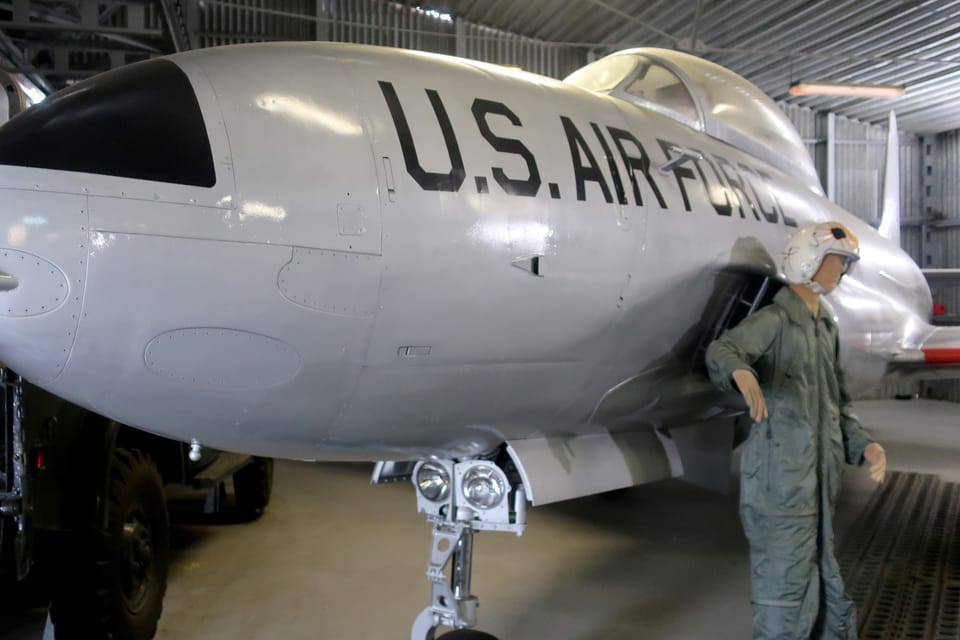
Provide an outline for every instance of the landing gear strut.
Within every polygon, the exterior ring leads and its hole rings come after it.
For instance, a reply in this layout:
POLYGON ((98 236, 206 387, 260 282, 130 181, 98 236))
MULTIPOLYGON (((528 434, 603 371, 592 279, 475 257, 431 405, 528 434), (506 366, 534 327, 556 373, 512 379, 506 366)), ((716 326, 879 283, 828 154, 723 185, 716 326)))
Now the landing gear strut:
POLYGON ((508 461, 502 465, 487 459, 433 460, 417 462, 413 468, 403 463, 379 463, 374 473, 374 482, 384 482, 409 477, 416 488, 418 509, 433 526, 431 550, 427 576, 431 583, 431 602, 414 620, 410 640, 435 640, 438 628, 445 627, 453 629, 439 637, 443 640, 497 640, 494 636, 472 629, 477 623, 478 598, 471 593, 472 562, 475 532, 483 530, 504 531, 522 535, 525 529, 526 491, 508 461))
POLYGON ((451 525, 438 523, 434 525, 432 550, 427 575, 431 583, 431 603, 417 617, 412 627, 411 640, 433 640, 437 627, 442 626, 456 628, 476 626, 479 601, 470 592, 474 532, 470 523, 458 523, 451 525), (452 572, 448 583, 445 569, 450 562, 452 572))

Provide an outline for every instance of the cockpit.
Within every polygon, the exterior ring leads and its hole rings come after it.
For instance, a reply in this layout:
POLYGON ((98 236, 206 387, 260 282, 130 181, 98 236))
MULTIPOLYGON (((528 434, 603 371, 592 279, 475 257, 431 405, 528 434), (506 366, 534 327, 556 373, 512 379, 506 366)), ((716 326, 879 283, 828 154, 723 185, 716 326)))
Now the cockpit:
POLYGON ((799 180, 816 193, 823 193, 818 177, 807 149, 790 121, 769 97, 748 81, 727 69, 698 57, 676 51, 652 48, 639 48, 616 53, 581 68, 563 81, 591 91, 607 94, 660 113, 744 151, 767 162, 799 180))
POLYGON ((175 64, 167 60, 149 60, 104 73, 59 92, 13 118, 0 129, 0 165, 7 165, 88 173, 212 188, 216 181, 214 163, 201 108, 187 75, 175 64))

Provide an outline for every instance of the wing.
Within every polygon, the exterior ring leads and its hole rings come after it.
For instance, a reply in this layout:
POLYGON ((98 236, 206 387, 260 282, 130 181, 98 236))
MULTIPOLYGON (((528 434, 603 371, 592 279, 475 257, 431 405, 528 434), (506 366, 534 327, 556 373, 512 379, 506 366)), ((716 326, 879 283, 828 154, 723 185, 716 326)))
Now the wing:
POLYGON ((940 268, 921 269, 929 283, 946 284, 960 284, 960 269, 940 268))
POLYGON ((927 379, 956 378, 960 377, 960 326, 928 326, 925 335, 915 348, 905 349, 894 356, 890 364, 891 369, 907 377, 919 379, 927 379))

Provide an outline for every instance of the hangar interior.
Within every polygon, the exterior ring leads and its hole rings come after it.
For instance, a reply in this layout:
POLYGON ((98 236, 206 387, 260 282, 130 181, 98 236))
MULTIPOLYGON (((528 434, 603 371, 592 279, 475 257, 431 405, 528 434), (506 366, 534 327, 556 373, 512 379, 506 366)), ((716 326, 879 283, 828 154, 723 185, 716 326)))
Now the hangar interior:
MULTIPOLYGON (((960 44, 960 0, 789 0, 784 2, 689 0, 426 0, 422 2, 381 0, 10 0, 0 5, 0 64, 19 75, 32 100, 109 69, 171 53, 203 47, 273 41, 324 41, 369 44, 447 54, 510 66, 560 79, 609 53, 641 45, 677 49, 703 57, 743 75, 776 101, 800 132, 830 198, 869 223, 879 224, 888 112, 895 111, 899 128, 902 247, 924 268, 960 268, 960 44), (906 95, 892 99, 790 95, 790 86, 800 80, 903 86, 906 95)), ((366 467, 279 465, 280 499, 262 521, 244 528, 181 526, 175 533, 176 565, 159 638, 351 637, 366 625, 369 634, 388 635, 423 603, 421 576, 426 539, 408 487, 366 488, 366 467), (358 506, 331 517, 348 500, 358 506), (319 499, 308 487, 328 486, 319 499)), ((737 527, 735 497, 713 497, 675 482, 638 488, 616 497, 593 497, 544 509, 532 519, 541 529, 522 542, 494 535, 483 552, 493 562, 478 570, 478 591, 487 594, 493 630, 511 638, 632 638, 641 624, 650 638, 740 638, 749 633, 746 547, 737 527)), ((901 408, 880 401, 865 410, 900 457, 902 471, 928 471, 931 458, 944 479, 956 483, 956 414, 937 404, 922 433, 905 435, 897 428, 911 419, 901 408)), ((878 393, 881 399, 903 394, 960 403, 960 380, 900 384, 878 393)), ((932 282, 937 324, 960 324, 960 281, 932 282)), ((864 509, 873 488, 857 470, 846 480, 844 503, 853 515, 864 509)), ((25 626, 0 629, 0 638, 31 637, 25 626)), ((960 502, 950 493, 949 514, 956 517, 960 502)), ((943 549, 955 563, 960 548, 943 549)), ((852 514, 839 525, 853 527, 852 514)))

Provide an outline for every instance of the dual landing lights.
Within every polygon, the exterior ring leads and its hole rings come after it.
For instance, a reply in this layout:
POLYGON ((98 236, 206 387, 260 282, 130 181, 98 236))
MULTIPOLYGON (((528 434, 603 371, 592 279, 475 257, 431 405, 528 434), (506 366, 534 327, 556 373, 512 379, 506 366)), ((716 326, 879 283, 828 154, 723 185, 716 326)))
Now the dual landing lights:
POLYGON ((411 632, 410 640, 435 640, 438 627, 452 628, 436 640, 497 640, 494 636, 471 629, 476 625, 478 600, 471 592, 471 577, 474 533, 483 530, 504 531, 522 535, 526 527, 526 492, 509 458, 502 456, 497 460, 476 459, 459 461, 431 460, 414 463, 380 462, 374 472, 373 483, 395 481, 410 477, 416 489, 418 509, 433 526, 431 550, 427 576, 431 583, 431 603, 416 617, 411 632))

